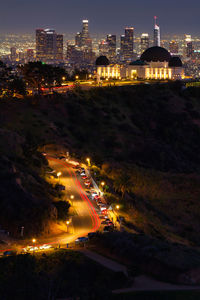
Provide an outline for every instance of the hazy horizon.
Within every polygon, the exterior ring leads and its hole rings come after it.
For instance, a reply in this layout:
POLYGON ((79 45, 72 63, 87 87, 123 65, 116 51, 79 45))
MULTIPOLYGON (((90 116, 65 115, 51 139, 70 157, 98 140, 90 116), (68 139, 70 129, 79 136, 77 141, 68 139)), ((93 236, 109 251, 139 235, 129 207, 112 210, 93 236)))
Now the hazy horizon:
POLYGON ((102 0, 99 2, 88 0, 83 1, 79 0, 70 1, 64 0, 58 0, 55 6, 55 1, 49 0, 43 0, 42 2, 38 0, 33 1, 17 0, 8 0, 1 4, 0 19, 0 34, 19 33, 34 33, 35 28, 54 28, 57 32, 69 34, 73 34, 81 30, 81 20, 87 18, 90 22, 90 33, 95 34, 111 33, 114 34, 122 34, 124 26, 134 26, 137 33, 147 32, 151 34, 153 26, 153 19, 154 15, 159 16, 158 21, 163 35, 170 34, 183 34, 185 33, 195 35, 199 34, 200 21, 199 16, 200 3, 196 0, 191 0, 188 7, 188 1, 184 0, 180 1, 176 1, 169 0, 164 3, 157 0, 147 1, 149 0, 125 0, 121 1, 117 0, 112 0, 108 1, 102 0))

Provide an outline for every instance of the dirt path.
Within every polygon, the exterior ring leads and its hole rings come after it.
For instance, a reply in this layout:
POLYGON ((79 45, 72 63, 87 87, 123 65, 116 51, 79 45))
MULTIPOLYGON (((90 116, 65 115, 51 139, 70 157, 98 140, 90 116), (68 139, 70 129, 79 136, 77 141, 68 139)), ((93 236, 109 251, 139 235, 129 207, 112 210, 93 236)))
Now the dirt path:
MULTIPOLYGON (((114 290, 113 293, 116 294, 132 292, 145 291, 176 291, 181 290, 179 291, 186 290, 190 291, 195 290, 199 290, 200 292, 200 286, 192 286, 173 284, 165 282, 162 282, 145 275, 142 275, 135 277, 134 280, 132 287, 124 289, 114 290)), ((79 251, 89 258, 97 262, 107 268, 115 272, 123 272, 128 278, 128 274, 126 266, 125 266, 105 257, 89 250, 87 249, 82 249, 79 251)))
POLYGON ((134 278, 134 282, 132 287, 124 289, 114 290, 113 293, 116 294, 132 292, 136 291, 167 291, 190 290, 199 290, 200 292, 200 286, 193 286, 179 285, 163 282, 156 280, 150 277, 143 275, 141 275, 134 278))
POLYGON ((86 256, 91 259, 97 262, 107 268, 115 272, 123 272, 128 278, 128 274, 126 266, 125 266, 103 256, 91 251, 87 249, 81 249, 80 252, 81 252, 86 256))

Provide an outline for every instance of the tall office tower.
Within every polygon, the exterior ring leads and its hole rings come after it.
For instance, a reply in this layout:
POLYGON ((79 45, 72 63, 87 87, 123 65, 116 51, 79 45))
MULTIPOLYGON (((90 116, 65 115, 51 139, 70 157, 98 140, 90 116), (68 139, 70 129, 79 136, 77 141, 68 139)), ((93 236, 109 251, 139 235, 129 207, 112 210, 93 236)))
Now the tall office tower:
POLYGON ((36 32, 36 59, 42 61, 49 63, 54 63, 62 61, 63 57, 63 35, 59 35, 54 31, 56 30, 46 29, 37 29, 36 32))
POLYGON ((141 48, 141 54, 147 49, 149 48, 149 34, 147 33, 142 33, 141 38, 140 44, 141 48))
POLYGON ((12 62, 15 62, 17 59, 17 52, 15 47, 11 47, 10 50, 10 58, 12 62))
POLYGON ((76 46, 74 45, 67 44, 67 48, 66 57, 68 60, 72 60, 74 56, 74 51, 75 53, 76 46))
POLYGON ((24 62, 25 58, 25 53, 23 52, 19 52, 19 60, 21 63, 24 62))
POLYGON ((30 62, 34 61, 34 50, 32 49, 27 49, 26 52, 26 62, 30 62))
POLYGON ((103 40, 99 43, 99 55, 108 56, 109 50, 108 44, 107 41, 103 40))
POLYGON ((185 34, 185 50, 184 52, 185 56, 190 57, 192 57, 194 51, 193 48, 192 40, 191 35, 189 35, 185 34))
POLYGON ((79 32, 78 31, 75 37, 75 44, 77 47, 81 47, 81 33, 79 32))
POLYGON ((155 20, 154 29, 154 46, 159 46, 160 48, 160 28, 157 24, 157 18, 155 15, 154 20, 155 20))
POLYGON ((115 58, 116 54, 116 35, 113 35, 109 34, 108 36, 107 34, 107 38, 106 41, 108 45, 108 57, 111 61, 115 58))
POLYGON ((57 34, 56 39, 56 60, 61 61, 63 60, 63 35, 59 34, 57 34))
POLYGON ((89 34, 89 21, 87 20, 83 20, 82 23, 81 41, 81 47, 86 48, 88 50, 92 50, 92 41, 89 34))
POLYGON ((173 55, 177 55, 179 52, 179 46, 177 41, 172 40, 171 42, 170 40, 169 47, 169 52, 173 55))
POLYGON ((70 63, 81 63, 79 62, 83 61, 83 51, 79 50, 81 49, 79 48, 75 45, 73 45, 67 44, 67 58, 70 63))
POLYGON ((121 52, 122 60, 125 61, 131 61, 133 58, 134 39, 134 28, 132 27, 126 27, 125 30, 125 35, 122 35, 121 38, 121 52))

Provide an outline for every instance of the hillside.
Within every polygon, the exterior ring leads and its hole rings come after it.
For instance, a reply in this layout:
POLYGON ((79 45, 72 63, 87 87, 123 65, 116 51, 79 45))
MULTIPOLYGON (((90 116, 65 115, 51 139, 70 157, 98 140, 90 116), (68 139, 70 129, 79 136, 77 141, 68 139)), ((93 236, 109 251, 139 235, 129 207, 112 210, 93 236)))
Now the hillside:
POLYGON ((101 174, 108 180, 110 192, 115 194, 113 186, 120 174, 128 174, 130 183, 129 193, 125 193, 124 204, 126 213, 133 216, 132 220, 128 217, 129 227, 133 226, 142 231, 151 235, 194 245, 199 244, 198 233, 200 228, 199 189, 200 169, 200 92, 198 88, 184 89, 177 83, 163 85, 145 85, 129 87, 119 87, 92 89, 84 92, 78 89, 66 97, 59 95, 30 98, 19 100, 4 100, 0 101, 1 155, 1 179, 0 187, 2 196, 0 202, 0 214, 1 226, 13 230, 16 220, 21 227, 24 221, 31 226, 32 221, 40 215, 48 219, 53 217, 51 202, 53 192, 43 179, 43 169, 46 162, 37 151, 38 147, 48 144, 56 144, 69 149, 70 153, 84 160, 89 155, 92 161, 102 169, 101 174), (13 220, 11 210, 19 209, 20 213, 13 220), (37 203, 44 205, 42 209, 38 207, 37 203), (37 209, 42 210, 42 215, 37 213, 37 209), (34 206, 36 211, 32 214, 34 206))

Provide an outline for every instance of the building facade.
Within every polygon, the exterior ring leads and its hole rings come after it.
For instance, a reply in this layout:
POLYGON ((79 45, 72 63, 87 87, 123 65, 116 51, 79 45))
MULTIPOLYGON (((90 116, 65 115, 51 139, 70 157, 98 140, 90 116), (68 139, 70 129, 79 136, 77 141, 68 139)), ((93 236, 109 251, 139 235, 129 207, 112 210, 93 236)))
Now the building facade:
POLYGON ((123 61, 127 61, 127 62, 132 60, 133 58, 134 40, 134 28, 132 27, 126 27, 125 30, 125 35, 122 35, 121 38, 121 60, 123 61))
POLYGON ((131 80, 141 79, 142 80, 179 80, 184 78, 184 72, 183 68, 182 63, 179 57, 173 56, 165 49, 157 46, 149 48, 141 55, 140 60, 134 61, 127 65, 111 65, 108 60, 99 58, 96 63, 97 67, 97 73, 100 78, 108 79, 113 78, 111 79, 127 78, 131 80))
POLYGON ((191 58, 193 56, 193 52, 194 52, 192 40, 191 35, 187 35, 186 33, 185 38, 185 50, 184 52, 186 53, 184 53, 186 57, 191 58))
POLYGON ((155 22, 154 26, 154 30, 153 34, 154 38, 154 46, 156 46, 160 47, 160 43, 161 39, 160 34, 160 28, 157 24, 157 17, 155 16, 154 18, 155 22))
POLYGON ((36 32, 36 59, 40 61, 43 61, 47 63, 58 63, 62 61, 63 59, 63 35, 58 34, 54 31, 56 30, 48 29, 37 29, 36 32))
POLYGON ((112 62, 115 59, 116 55, 116 35, 112 35, 111 34, 107 35, 106 41, 108 45, 108 57, 112 62))
POLYGON ((146 50, 149 48, 149 34, 147 33, 143 33, 141 36, 140 42, 140 46, 141 50, 140 52, 141 54, 146 50))
POLYGON ((173 41, 170 41, 169 46, 169 51, 171 55, 178 55, 179 51, 179 47, 178 42, 174 41, 176 40, 171 40, 173 41))

